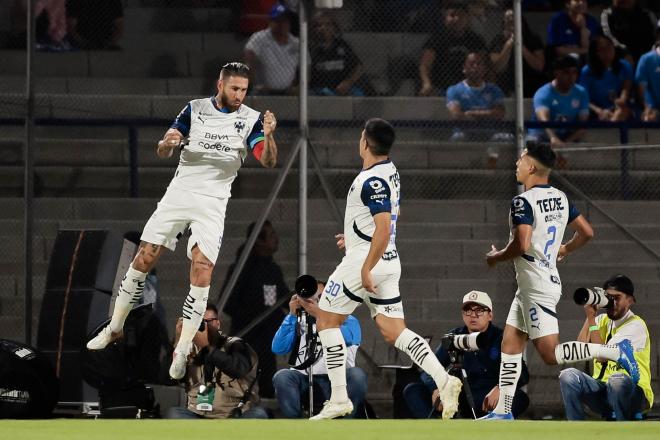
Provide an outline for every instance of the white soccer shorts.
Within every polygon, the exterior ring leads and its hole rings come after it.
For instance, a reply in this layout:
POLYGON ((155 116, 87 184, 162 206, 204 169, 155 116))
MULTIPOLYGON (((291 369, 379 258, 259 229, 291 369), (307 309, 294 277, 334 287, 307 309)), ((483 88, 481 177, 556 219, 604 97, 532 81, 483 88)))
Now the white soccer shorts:
POLYGON ((163 245, 174 252, 179 237, 189 226, 191 230, 191 235, 188 241, 187 252, 188 257, 191 258, 191 251, 195 243, 210 261, 215 264, 218 256, 222 241, 226 208, 228 199, 209 196, 169 187, 145 226, 141 237, 142 241, 158 245, 163 245))
POLYGON ((372 319, 379 314, 393 318, 404 318, 403 306, 399 289, 399 283, 401 268, 399 260, 390 261, 380 260, 372 271, 377 290, 377 294, 368 291, 362 287, 361 274, 361 269, 364 259, 350 259, 345 257, 329 278, 319 302, 319 307, 325 311, 345 315, 349 315, 362 303, 366 304, 370 311, 372 319))
POLYGON ((556 306, 562 293, 544 293, 527 290, 528 291, 522 291, 518 288, 505 323, 510 325, 528 334, 529 339, 533 340, 545 336, 559 333, 558 321, 556 311, 556 306))

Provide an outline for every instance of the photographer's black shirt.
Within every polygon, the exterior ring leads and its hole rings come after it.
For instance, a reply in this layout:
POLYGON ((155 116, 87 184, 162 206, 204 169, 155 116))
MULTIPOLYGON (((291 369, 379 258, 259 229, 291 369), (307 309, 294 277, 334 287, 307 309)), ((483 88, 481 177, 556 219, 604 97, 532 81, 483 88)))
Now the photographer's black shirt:
MULTIPOLYGON (((485 332, 488 348, 474 352, 463 352, 463 366, 466 371, 475 402, 479 407, 485 397, 499 381, 499 375, 501 355, 501 346, 503 335, 503 330, 491 324, 485 332)), ((447 368, 450 364, 450 358, 447 351, 441 345, 435 352, 436 356, 443 366, 447 368)), ((517 385, 517 389, 529 382, 529 374, 525 363, 523 362, 522 372, 517 385)), ((436 384, 428 374, 422 372, 421 379, 431 392, 436 389, 436 384)), ((456 334, 466 334, 470 333, 465 325, 449 332, 456 334)))

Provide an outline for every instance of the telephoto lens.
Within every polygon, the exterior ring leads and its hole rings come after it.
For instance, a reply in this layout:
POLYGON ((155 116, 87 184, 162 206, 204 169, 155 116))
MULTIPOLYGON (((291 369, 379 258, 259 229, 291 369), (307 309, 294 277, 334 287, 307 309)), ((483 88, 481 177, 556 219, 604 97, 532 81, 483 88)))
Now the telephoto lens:
POLYGON ((463 335, 455 335, 453 343, 456 348, 460 350, 467 351, 477 351, 485 346, 484 342, 486 335, 479 332, 474 332, 469 334, 463 335))
POLYGON ((309 298, 315 295, 317 291, 317 280, 313 276, 304 274, 300 276, 296 279, 294 289, 297 295, 303 298, 309 298))
POLYGON ((612 304, 612 299, 605 293, 604 289, 598 287, 594 287, 591 289, 582 287, 575 290, 574 295, 574 300, 576 304, 584 306, 585 305, 590 305, 599 308, 609 308, 612 304))

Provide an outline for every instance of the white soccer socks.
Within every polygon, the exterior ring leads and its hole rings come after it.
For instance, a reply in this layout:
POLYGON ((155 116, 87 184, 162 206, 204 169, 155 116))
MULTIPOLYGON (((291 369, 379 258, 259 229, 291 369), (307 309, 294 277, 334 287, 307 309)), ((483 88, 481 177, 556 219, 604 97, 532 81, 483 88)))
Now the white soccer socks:
POLYGON ((130 265, 126 274, 120 285, 114 307, 112 318, 109 326, 112 333, 117 333, 122 330, 126 318, 134 306, 140 299, 144 289, 147 273, 141 272, 135 269, 130 265))
POLYGON ((516 354, 511 354, 501 353, 499 384, 500 393, 498 402, 493 412, 497 414, 510 414, 512 410, 514 396, 516 391, 517 383, 520 377, 522 370, 522 353, 516 354))
POLYGON ((619 347, 615 345, 605 345, 573 341, 558 344, 555 349, 555 356, 558 365, 568 364, 595 359, 607 359, 615 362, 619 359, 620 353, 619 347))
POLYGON ((342 334, 340 328, 329 328, 318 332, 323 348, 328 375, 332 387, 330 402, 344 402, 348 401, 346 371, 347 348, 342 334))
POLYGON ((206 310, 210 286, 200 287, 190 285, 190 291, 185 300, 182 311, 183 321, 181 334, 175 350, 176 353, 186 356, 190 353, 192 345, 193 338, 199 328, 206 310))
POLYGON ((442 390, 445 385, 448 376, 445 370, 438 360, 425 339, 409 329, 404 329, 395 342, 395 347, 408 355, 419 367, 433 378, 439 390, 442 390))

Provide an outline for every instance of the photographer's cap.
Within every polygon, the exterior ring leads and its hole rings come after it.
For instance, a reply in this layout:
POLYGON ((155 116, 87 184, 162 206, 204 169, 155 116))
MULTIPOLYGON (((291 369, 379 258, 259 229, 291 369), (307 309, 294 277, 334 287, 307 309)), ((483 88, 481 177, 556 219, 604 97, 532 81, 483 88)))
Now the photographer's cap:
POLYGON ((634 286, 631 280, 626 276, 621 274, 617 274, 609 278, 603 285, 603 289, 613 289, 631 296, 634 296, 634 286))
POLYGON ((492 302, 489 296, 486 292, 473 290, 467 293, 463 298, 463 305, 467 303, 475 303, 486 307, 490 310, 492 310, 492 302))

